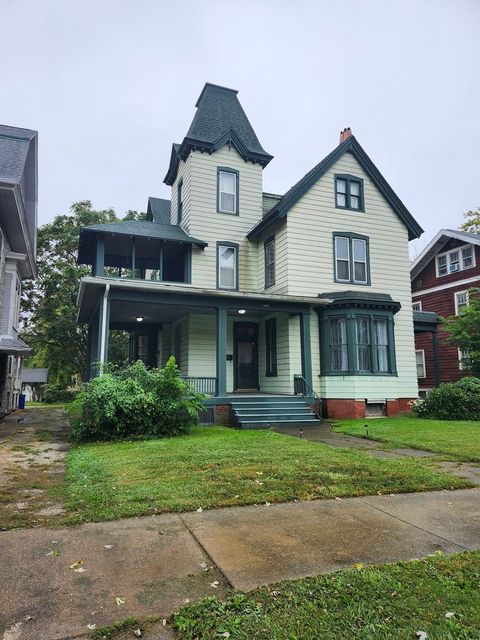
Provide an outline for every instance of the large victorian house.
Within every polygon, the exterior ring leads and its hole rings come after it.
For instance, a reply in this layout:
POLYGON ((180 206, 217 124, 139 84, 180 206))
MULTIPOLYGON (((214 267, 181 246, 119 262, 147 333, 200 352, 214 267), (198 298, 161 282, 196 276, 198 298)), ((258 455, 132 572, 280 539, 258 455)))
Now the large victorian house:
POLYGON ((17 408, 21 387, 22 364, 24 356, 29 354, 29 348, 18 336, 18 330, 21 289, 21 280, 35 277, 36 272, 37 194, 38 185, 37 176, 37 131, 0 125, 0 417, 17 408))
POLYGON ((409 270, 408 242, 423 231, 391 188, 348 128, 342 132, 339 145, 283 195, 263 192, 262 169, 273 159, 260 143, 233 89, 206 84, 198 99, 195 116, 181 144, 173 144, 165 183, 171 187, 171 200, 149 198, 146 220, 85 227, 80 236, 79 263, 92 265, 92 276, 82 279, 79 296, 79 321, 89 325, 89 363, 91 376, 108 357, 108 334, 111 329, 126 329, 131 335, 131 357, 159 367, 173 354, 183 375, 210 397, 206 404, 211 420, 243 426, 268 426, 271 422, 308 423, 317 419, 311 408, 322 404, 324 416, 337 417, 392 414, 408 410, 408 402, 418 395, 409 270))

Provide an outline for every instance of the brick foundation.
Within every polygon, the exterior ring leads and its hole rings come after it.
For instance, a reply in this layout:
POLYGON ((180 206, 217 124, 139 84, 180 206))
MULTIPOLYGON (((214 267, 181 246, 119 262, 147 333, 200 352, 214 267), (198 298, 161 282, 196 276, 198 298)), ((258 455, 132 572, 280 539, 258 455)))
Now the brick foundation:
POLYGON ((386 415, 389 417, 397 415, 399 412, 399 401, 398 399, 394 399, 392 400, 387 400, 386 405, 386 415))
POLYGON ((411 408, 409 403, 416 399, 414 398, 399 398, 398 401, 399 406, 398 413, 411 413, 411 408))
POLYGON ((229 426, 231 423, 231 409, 230 405, 215 405, 215 424, 226 426, 229 426))
POLYGON ((365 406, 364 401, 351 399, 323 399, 323 409, 325 417, 335 419, 360 418, 365 418, 365 406))

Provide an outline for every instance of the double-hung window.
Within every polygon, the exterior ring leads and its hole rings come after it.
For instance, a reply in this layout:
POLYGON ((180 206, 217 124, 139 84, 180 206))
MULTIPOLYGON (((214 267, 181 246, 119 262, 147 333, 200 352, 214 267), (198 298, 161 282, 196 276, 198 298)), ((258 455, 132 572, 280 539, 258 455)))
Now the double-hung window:
POLYGON ((223 289, 238 289, 238 246, 231 244, 223 244, 219 243, 217 246, 217 274, 218 288, 223 289))
POLYGON ((180 224, 182 220, 183 210, 183 200, 184 196, 183 189, 183 180, 181 180, 178 185, 177 196, 177 224, 180 224))
POLYGON ((389 347, 388 334, 387 319, 373 319, 374 365, 375 371, 380 372, 389 372, 389 353, 388 355, 389 347))
POLYGON ((348 356, 347 333, 347 325, 346 318, 332 318, 330 321, 330 368, 332 372, 348 372, 348 356))
POLYGON ((358 284, 369 284, 370 277, 369 270, 369 262, 368 239, 367 237, 350 234, 334 233, 334 239, 335 281, 340 282, 358 284))
POLYGON ((275 271, 276 267, 275 262, 275 248, 276 250, 275 241, 275 236, 266 241, 265 244, 264 258, 265 260, 265 288, 272 287, 275 283, 275 271))
POLYGON ((415 311, 422 311, 422 302, 420 301, 415 301, 417 302, 412 302, 412 310, 415 311))
POLYGON ((220 213, 238 215, 238 187, 239 175, 237 171, 219 168, 218 170, 217 187, 217 208, 220 213))
POLYGON ((475 255, 472 245, 465 245, 463 246, 437 256, 436 258, 437 276, 442 276, 464 270, 475 266, 475 255))
POLYGON ((468 290, 463 291, 454 292, 455 310, 455 315, 459 315, 461 309, 465 308, 469 303, 468 290))
POLYGON ((276 319, 272 318, 265 321, 266 350, 266 376, 272 377, 277 375, 277 336, 276 319))
POLYGON ((357 317, 356 322, 356 335, 357 361, 358 371, 363 373, 371 371, 370 352, 370 325, 368 317, 357 317))
POLYGON ((341 208, 359 211, 364 211, 363 183, 362 180, 353 176, 345 175, 335 175, 335 189, 336 207, 341 208))
POLYGON ((417 378, 424 378, 426 377, 425 354, 425 350, 416 350, 415 352, 416 358, 416 362, 417 378))

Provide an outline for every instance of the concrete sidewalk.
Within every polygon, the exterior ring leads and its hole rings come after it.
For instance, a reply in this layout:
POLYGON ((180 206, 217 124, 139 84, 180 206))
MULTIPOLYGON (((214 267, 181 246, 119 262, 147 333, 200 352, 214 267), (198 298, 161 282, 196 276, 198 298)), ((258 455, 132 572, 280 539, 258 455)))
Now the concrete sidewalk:
MULTIPOLYGON (((140 617, 154 614, 168 617, 176 607, 208 595, 224 596, 232 587, 246 591, 264 584, 347 568, 358 562, 369 564, 422 557, 439 550, 447 553, 480 548, 480 488, 448 492, 434 492, 233 508, 178 515, 170 514, 105 523, 92 523, 73 528, 14 530, 0 533, 0 581, 3 586, 0 604, 0 633, 5 632, 4 640, 55 640, 85 636, 88 624, 105 625, 132 615, 140 617), (69 567, 79 560, 83 562, 74 568, 69 567)), ((167 637, 145 634, 145 638, 167 637)))

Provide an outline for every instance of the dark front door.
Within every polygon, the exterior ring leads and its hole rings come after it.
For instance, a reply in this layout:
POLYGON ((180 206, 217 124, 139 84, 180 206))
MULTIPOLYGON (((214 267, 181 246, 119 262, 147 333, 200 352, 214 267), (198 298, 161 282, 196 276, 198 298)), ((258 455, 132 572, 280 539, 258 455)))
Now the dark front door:
POLYGON ((253 323, 235 323, 234 328, 234 365, 235 369, 234 386, 235 390, 254 390, 258 389, 258 325, 253 323))

